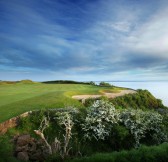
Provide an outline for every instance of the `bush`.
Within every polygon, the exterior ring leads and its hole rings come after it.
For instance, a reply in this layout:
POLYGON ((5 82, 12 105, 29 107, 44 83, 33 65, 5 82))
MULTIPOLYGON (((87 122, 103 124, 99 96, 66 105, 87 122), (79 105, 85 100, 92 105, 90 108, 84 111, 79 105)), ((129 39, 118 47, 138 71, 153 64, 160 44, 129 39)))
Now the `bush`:
POLYGON ((109 83, 105 82, 101 82, 100 81, 99 86, 108 86, 106 87, 113 86, 109 83))
POLYGON ((104 141, 106 142, 108 147, 109 147, 113 150, 120 151, 118 150, 128 149, 132 148, 134 143, 134 139, 132 135, 130 133, 128 129, 124 126, 120 124, 121 125, 117 124, 119 125, 114 126, 111 131, 109 137, 104 141))
POLYGON ((89 98, 85 100, 84 105, 84 106, 89 107, 92 105, 93 105, 93 103, 97 100, 94 98, 89 98))
POLYGON ((145 138, 146 134, 150 134, 150 137, 154 139, 157 142, 155 143, 160 143, 166 141, 167 139, 166 135, 163 133, 162 126, 162 122, 163 118, 159 113, 150 111, 134 110, 133 110, 129 109, 131 110, 126 110, 122 112, 121 111, 120 117, 122 121, 126 128, 128 128, 133 136, 134 136, 135 142, 135 147, 139 147, 141 138, 145 138))
POLYGON ((131 108, 129 107, 136 109, 153 109, 157 110, 161 108, 163 109, 167 108, 162 104, 162 101, 158 99, 155 98, 149 91, 145 90, 137 90, 137 93, 131 94, 129 94, 112 99, 111 98, 111 102, 115 105, 116 108, 122 108, 126 109, 127 108, 131 108))
POLYGON ((89 84, 92 85, 96 85, 96 83, 92 81, 90 81, 89 84))
MULTIPOLYGON (((105 99, 100 100, 96 100, 91 106, 86 109, 80 109, 68 108, 58 109, 47 111, 37 111, 28 117, 21 120, 20 130, 32 131, 38 128, 41 123, 42 116, 49 117, 47 128, 44 132, 44 135, 49 144, 51 144, 56 136, 61 144, 61 148, 65 147, 65 154, 71 157, 82 155, 90 155, 96 152, 110 152, 115 150, 119 151, 123 149, 131 149, 134 145, 139 148, 140 144, 157 144, 166 141, 166 135, 168 127, 168 119, 167 115, 161 115, 154 111, 147 111, 131 109, 117 110, 112 103, 105 99), (63 145, 67 143, 67 146, 63 145)), ((119 156, 114 152, 115 158, 110 155, 110 159, 112 159, 115 161, 124 161, 130 158, 135 160, 136 158, 132 157, 134 154, 140 162, 139 152, 134 151, 129 153, 122 152, 119 156), (121 154, 124 158, 120 159, 121 154)), ((61 158, 57 154, 49 159, 61 158)), ((149 159, 153 159, 148 153, 147 155, 149 159)), ((109 160, 109 156, 106 156, 107 161, 109 160)), ((103 156, 101 160, 105 160, 103 156)))
POLYGON ((88 112, 86 117, 84 121, 85 122, 81 124, 81 127, 84 132, 84 137, 90 139, 94 138, 97 140, 102 139, 103 141, 105 137, 108 136, 109 136, 111 129, 117 123, 119 119, 119 112, 115 110, 114 106, 110 103, 106 101, 102 100, 98 100, 94 102, 94 104, 90 107, 88 108, 88 112))

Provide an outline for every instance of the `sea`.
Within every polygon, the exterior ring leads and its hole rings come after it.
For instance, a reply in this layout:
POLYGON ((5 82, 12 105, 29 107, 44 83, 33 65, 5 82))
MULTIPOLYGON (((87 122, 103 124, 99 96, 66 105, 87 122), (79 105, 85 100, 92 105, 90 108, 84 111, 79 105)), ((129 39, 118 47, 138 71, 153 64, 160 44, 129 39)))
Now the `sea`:
MULTIPOLYGON (((167 106, 168 106, 168 81, 156 81, 158 82, 154 81, 150 82, 142 81, 141 82, 135 81, 104 81, 110 83, 112 85, 121 87, 125 87, 133 89, 141 89, 145 90, 145 89, 151 92, 157 99, 161 99, 164 105, 167 106)), ((99 82, 101 81, 98 81, 94 83, 98 84, 101 83, 99 82)))

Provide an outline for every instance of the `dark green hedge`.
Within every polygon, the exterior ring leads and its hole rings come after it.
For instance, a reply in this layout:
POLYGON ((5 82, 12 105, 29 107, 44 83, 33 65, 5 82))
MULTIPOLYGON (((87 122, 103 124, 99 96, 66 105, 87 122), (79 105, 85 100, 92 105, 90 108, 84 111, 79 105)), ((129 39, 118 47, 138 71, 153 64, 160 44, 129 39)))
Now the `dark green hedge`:
POLYGON ((41 83, 50 84, 82 84, 91 85, 95 85, 95 83, 91 81, 92 82, 81 82, 69 80, 57 80, 53 81, 46 81, 41 83))

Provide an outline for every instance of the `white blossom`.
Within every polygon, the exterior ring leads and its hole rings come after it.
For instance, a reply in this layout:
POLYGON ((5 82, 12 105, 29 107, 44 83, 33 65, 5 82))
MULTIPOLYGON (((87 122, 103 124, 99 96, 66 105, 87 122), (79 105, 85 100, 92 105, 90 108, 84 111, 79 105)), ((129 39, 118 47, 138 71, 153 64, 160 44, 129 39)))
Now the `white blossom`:
POLYGON ((140 143, 140 139, 141 139, 145 136, 147 132, 150 133, 153 138, 157 139, 158 143, 162 141, 163 141, 163 136, 164 136, 161 130, 162 122, 163 117, 159 114, 160 113, 150 111, 134 110, 129 109, 124 111, 120 114, 120 117, 125 126, 129 129, 131 133, 134 137, 135 141, 135 147, 139 147, 140 143))
POLYGON ((94 138, 98 140, 100 139, 104 140, 106 136, 108 136, 114 124, 118 123, 119 119, 119 113, 112 104, 106 101, 100 100, 98 100, 93 103, 93 104, 89 109, 87 115, 83 124, 81 124, 83 131, 85 132, 84 137, 90 139, 94 138))

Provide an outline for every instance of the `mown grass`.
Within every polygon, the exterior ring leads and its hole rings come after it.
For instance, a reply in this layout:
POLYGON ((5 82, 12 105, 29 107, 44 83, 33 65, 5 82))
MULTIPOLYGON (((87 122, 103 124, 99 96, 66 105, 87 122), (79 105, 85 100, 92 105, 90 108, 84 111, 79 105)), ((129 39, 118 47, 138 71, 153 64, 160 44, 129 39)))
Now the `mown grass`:
MULTIPOLYGON (((83 105, 78 101, 72 98, 73 95, 84 94, 101 94, 103 90, 104 91, 112 91, 110 92, 116 91, 116 88, 117 87, 102 87, 90 85, 80 84, 54 84, 34 83, 17 83, 13 84, 1 84, 0 87, 0 122, 2 122, 12 117, 20 114, 26 111, 33 110, 41 109, 56 108, 62 108, 68 106, 83 107, 83 105)), ((118 88, 117 88, 118 91, 120 89, 118 88)))
POLYGON ((156 146, 149 146, 151 147, 144 146, 138 149, 133 149, 129 151, 124 151, 108 153, 98 153, 89 157, 79 158, 71 160, 70 162, 167 162, 168 160, 168 145, 167 143, 156 146))

